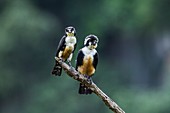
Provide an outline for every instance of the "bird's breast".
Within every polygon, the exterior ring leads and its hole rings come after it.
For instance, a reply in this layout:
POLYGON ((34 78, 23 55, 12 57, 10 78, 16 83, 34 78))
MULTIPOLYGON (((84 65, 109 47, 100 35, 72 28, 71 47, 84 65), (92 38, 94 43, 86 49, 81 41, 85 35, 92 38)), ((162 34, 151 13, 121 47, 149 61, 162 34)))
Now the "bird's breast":
POLYGON ((71 46, 66 46, 66 47, 63 52, 62 56, 63 60, 65 60, 69 57, 72 52, 74 48, 71 46))
POLYGON ((77 42, 76 37, 67 37, 66 40, 66 45, 70 44, 75 45, 77 42))
POLYGON ((66 37, 65 41, 67 42, 65 44, 66 46, 62 54, 63 61, 64 60, 66 60, 68 58, 75 48, 74 47, 76 43, 76 37, 71 37, 73 36, 69 37, 71 36, 67 37, 66 37))
POLYGON ((95 70, 94 66, 93 65, 93 57, 89 55, 90 56, 85 56, 83 60, 83 66, 82 64, 79 68, 78 66, 78 71, 82 74, 84 74, 90 76, 94 74, 95 70))

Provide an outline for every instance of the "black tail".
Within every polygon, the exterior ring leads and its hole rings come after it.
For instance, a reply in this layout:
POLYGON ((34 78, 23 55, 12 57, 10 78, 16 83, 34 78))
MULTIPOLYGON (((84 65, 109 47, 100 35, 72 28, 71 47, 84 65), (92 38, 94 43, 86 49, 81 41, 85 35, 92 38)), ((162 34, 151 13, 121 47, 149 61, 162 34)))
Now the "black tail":
POLYGON ((79 92, 79 94, 91 94, 92 92, 92 90, 86 86, 84 84, 80 83, 79 92))
POLYGON ((61 76, 62 70, 62 68, 58 62, 56 60, 56 63, 52 71, 52 74, 56 76, 61 76))

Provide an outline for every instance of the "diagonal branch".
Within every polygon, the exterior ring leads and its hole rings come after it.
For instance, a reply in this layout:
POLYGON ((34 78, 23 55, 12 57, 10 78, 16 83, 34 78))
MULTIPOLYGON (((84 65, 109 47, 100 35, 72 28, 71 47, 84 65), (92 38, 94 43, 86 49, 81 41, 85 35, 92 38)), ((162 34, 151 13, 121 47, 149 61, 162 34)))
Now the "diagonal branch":
POLYGON ((74 79, 80 82, 82 82, 92 90, 97 96, 101 98, 104 103, 114 112, 117 113, 125 113, 113 100, 109 97, 100 89, 99 89, 97 85, 93 82, 90 84, 87 80, 87 78, 86 78, 75 70, 73 67, 71 67, 61 60, 56 57, 55 59, 56 59, 68 75, 74 79))

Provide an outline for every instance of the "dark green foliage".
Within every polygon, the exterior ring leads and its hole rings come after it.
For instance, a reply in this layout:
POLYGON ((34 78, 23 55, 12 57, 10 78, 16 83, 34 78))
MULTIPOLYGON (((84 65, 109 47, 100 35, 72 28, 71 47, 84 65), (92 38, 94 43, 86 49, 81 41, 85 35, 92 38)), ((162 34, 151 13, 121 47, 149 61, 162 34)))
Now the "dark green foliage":
POLYGON ((83 46, 84 39, 88 34, 93 33, 99 37, 99 43, 98 47, 99 57, 99 62, 96 73, 93 77, 93 81, 107 94, 116 101, 121 108, 128 113, 168 113, 170 101, 169 94, 170 81, 169 72, 169 56, 170 44, 169 23, 170 17, 169 4, 169 0, 103 0, 88 0, 84 1, 74 0, 1 0, 0 3, 0 113, 88 113, 112 113, 96 95, 78 95, 79 83, 70 78, 63 72, 63 76, 59 77, 55 77, 50 74, 55 62, 54 58, 57 46, 66 26, 72 25, 76 28, 78 43, 72 62, 75 67, 75 60, 77 51, 83 46))

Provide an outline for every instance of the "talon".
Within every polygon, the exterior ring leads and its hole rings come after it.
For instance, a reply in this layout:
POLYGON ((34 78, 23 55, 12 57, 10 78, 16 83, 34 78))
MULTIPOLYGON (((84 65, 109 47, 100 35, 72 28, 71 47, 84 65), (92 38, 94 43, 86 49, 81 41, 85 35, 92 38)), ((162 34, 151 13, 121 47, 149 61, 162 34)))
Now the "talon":
POLYGON ((64 60, 60 57, 55 57, 55 60, 59 60, 62 61, 64 60))
POLYGON ((92 80, 91 79, 87 79, 87 82, 90 84, 92 84, 92 80))
POLYGON ((70 70, 74 70, 74 67, 70 66, 70 70))
POLYGON ((90 84, 92 84, 92 80, 90 76, 86 75, 84 76, 87 78, 87 82, 90 84))
POLYGON ((65 61, 61 58, 59 58, 60 61, 65 61))
POLYGON ((68 61, 68 64, 71 68, 72 66, 71 61, 68 61))
POLYGON ((78 78, 79 78, 79 75, 78 74, 74 75, 78 78))

